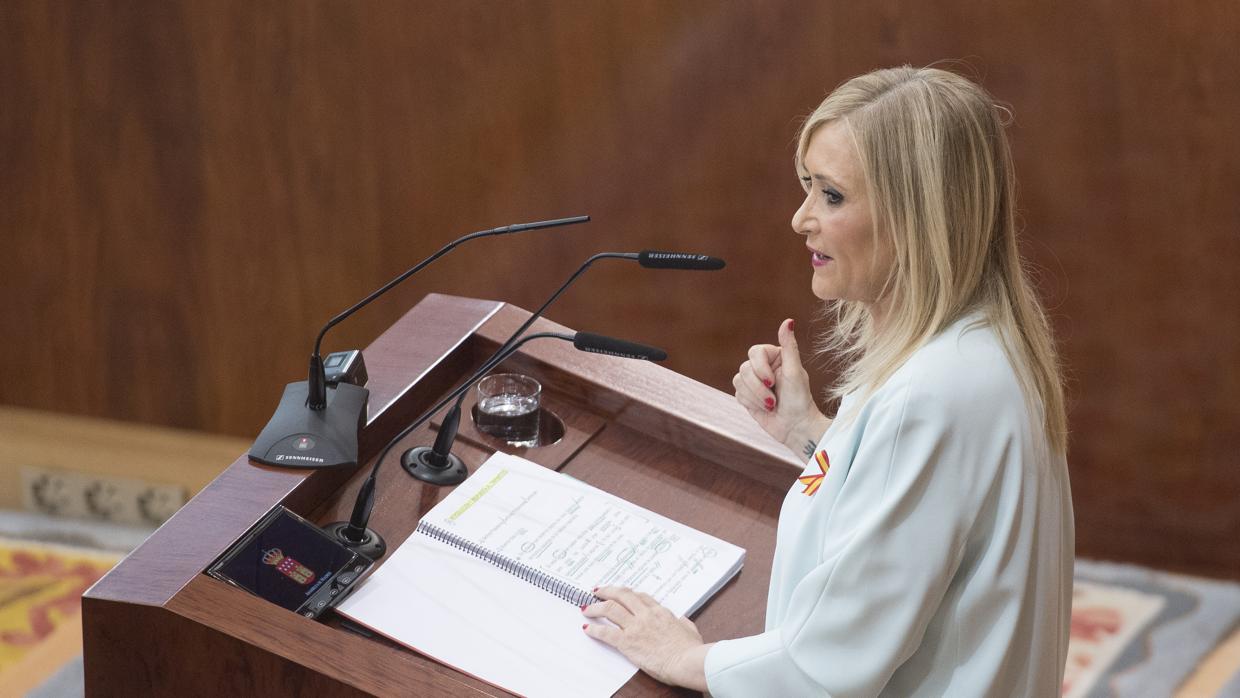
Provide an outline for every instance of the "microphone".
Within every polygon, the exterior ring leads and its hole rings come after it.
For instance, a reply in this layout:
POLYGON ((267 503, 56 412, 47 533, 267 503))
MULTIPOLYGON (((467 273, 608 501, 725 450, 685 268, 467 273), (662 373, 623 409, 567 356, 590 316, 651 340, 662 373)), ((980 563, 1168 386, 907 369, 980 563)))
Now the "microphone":
MULTIPOLYGON (((589 258, 518 328, 479 370, 484 372, 497 365, 513 344, 579 276, 595 262, 602 259, 619 259, 634 260, 644 267, 687 270, 715 270, 723 268, 724 260, 697 254, 645 250, 635 253, 598 253, 589 258)), ((409 450, 402 454, 402 466, 411 476, 436 485, 455 485, 464 480, 467 471, 463 463, 449 452, 459 421, 462 396, 443 422, 451 427, 446 429, 442 426, 436 441, 441 447, 437 449, 421 447, 409 450), (449 462, 437 461, 428 467, 420 460, 429 452, 435 456, 441 455, 449 462)), ((597 353, 613 353, 620 357, 629 349, 639 353, 647 347, 597 335, 591 335, 604 341, 595 344, 586 338, 580 348, 597 353)), ((666 358, 665 354, 657 360, 666 358)))
POLYGON ((608 336, 584 332, 578 332, 571 338, 576 349, 588 352, 626 358, 653 361, 664 361, 668 355, 662 350, 642 344, 613 338, 608 336))
POLYGON ((723 259, 703 255, 687 253, 644 250, 638 254, 638 260, 641 265, 648 268, 660 268, 690 270, 718 270, 724 268, 725 264, 723 259))
POLYGON ((327 386, 325 371, 320 352, 324 336, 334 326, 459 245, 472 239, 588 222, 589 216, 572 217, 509 225, 468 234, 453 241, 330 320, 318 333, 310 359, 307 381, 287 384, 277 408, 249 451, 249 458, 255 462, 283 467, 322 468, 358 465, 358 436, 365 422, 369 391, 362 387, 342 382, 331 388, 327 386))
POLYGON ((446 455, 440 460, 432 448, 420 447, 404 454, 422 451, 412 457, 420 467, 428 470, 427 477, 419 478, 429 482, 441 480, 433 484, 457 484, 465 479, 467 470, 463 463, 449 452, 459 424, 460 400, 474 384, 493 368, 526 343, 537 339, 552 338, 571 342, 579 349, 596 353, 622 353, 631 358, 660 361, 666 358, 666 352, 657 348, 600 335, 580 332, 572 335, 542 331, 506 343, 505 348, 497 352, 465 381, 444 398, 425 412, 388 443, 377 458, 371 472, 361 488, 349 521, 329 524, 324 529, 343 544, 376 560, 386 554, 386 543, 380 535, 368 527, 369 517, 373 508, 377 475, 380 465, 392 447, 409 433, 423 424, 453 399, 458 402, 450 425, 447 418, 441 426, 437 445, 443 440, 442 453, 446 455), (444 432, 451 432, 447 438, 443 437, 444 432))
MULTIPOLYGON (((712 270, 724 267, 723 260, 702 255, 644 250, 636 253, 598 253, 587 259, 493 354, 463 385, 468 386, 488 372, 524 340, 519 338, 574 281, 597 261, 604 259, 623 259, 636 261, 644 267, 693 270, 712 270)), ((386 553, 386 544, 378 533, 367 527, 374 496, 377 472, 391 448, 454 398, 459 398, 466 388, 458 388, 390 440, 375 460, 370 474, 360 489, 350 522, 336 522, 325 528, 341 543, 376 559, 386 553)), ((449 453, 456 426, 450 424, 448 430, 453 434, 443 437, 445 441, 439 452, 447 454, 448 465, 423 467, 415 460, 410 465, 405 465, 407 453, 402 455, 402 464, 411 476, 436 485, 454 485, 464 481, 468 471, 463 462, 449 453)), ((445 421, 452 420, 459 424, 459 403, 445 421)))
MULTIPOLYGON (((433 447, 422 446, 407 450, 402 456, 402 465, 413 477, 435 483, 434 479, 452 471, 464 471, 464 464, 450 452, 458 430, 464 400, 469 390, 462 390, 458 396, 454 406, 443 419, 433 447)), ((658 362, 667 359, 667 353, 659 348, 588 332, 577 332, 572 336, 550 333, 541 333, 523 338, 515 347, 534 337, 552 336, 572 342, 575 348, 581 351, 623 358, 658 362)), ((511 349, 497 360, 487 362, 492 368, 510 354, 511 349)), ((472 386, 483 377, 481 371, 465 385, 472 386)))

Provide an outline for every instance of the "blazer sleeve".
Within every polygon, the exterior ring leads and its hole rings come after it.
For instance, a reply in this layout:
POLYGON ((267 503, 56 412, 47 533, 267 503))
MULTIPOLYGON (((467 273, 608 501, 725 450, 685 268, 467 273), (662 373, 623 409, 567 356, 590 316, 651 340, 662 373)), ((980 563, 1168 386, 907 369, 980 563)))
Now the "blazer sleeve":
POLYGON ((719 642, 708 651, 705 668, 712 696, 794 695, 871 696, 880 693, 895 671, 917 648, 958 567, 976 506, 967 502, 976 487, 964 488, 958 478, 967 476, 955 465, 967 455, 954 442, 953 428, 942 406, 911 398, 907 385, 858 417, 861 436, 843 487, 832 511, 811 514, 804 525, 827 527, 822 549, 793 552, 819 556, 820 563, 794 587, 784 620, 760 635, 719 642))

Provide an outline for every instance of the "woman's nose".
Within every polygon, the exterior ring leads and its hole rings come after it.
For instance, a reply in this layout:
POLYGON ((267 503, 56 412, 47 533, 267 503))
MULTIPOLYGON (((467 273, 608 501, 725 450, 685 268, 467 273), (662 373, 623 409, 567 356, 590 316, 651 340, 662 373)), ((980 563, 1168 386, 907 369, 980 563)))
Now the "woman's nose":
POLYGON ((791 222, 792 227, 795 233, 808 236, 810 232, 809 228, 811 221, 811 211, 810 213, 811 201, 807 196, 806 198, 794 213, 791 222))

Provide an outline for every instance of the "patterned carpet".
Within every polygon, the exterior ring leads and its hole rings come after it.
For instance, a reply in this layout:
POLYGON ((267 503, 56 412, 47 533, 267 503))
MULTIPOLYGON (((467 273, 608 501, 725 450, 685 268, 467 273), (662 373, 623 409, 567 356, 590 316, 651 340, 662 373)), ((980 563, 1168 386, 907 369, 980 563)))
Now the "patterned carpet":
POLYGON ((1073 698, 1199 696, 1240 696, 1240 585, 1161 572, 1134 566, 1077 560, 1070 644, 1063 695, 1073 698))
MULTIPOLYGON (((1138 567, 1078 560, 1069 654, 1063 695, 1070 698, 1135 697, 1165 697, 1194 698, 1213 696, 1240 698, 1240 584, 1169 574, 1138 567)), ((80 595, 121 558, 119 553, 0 537, 0 695, 33 696, 81 695, 80 595)))
POLYGON ((121 558, 118 554, 51 544, 0 538, 0 694, 20 695, 42 684, 81 652, 80 596, 121 558))

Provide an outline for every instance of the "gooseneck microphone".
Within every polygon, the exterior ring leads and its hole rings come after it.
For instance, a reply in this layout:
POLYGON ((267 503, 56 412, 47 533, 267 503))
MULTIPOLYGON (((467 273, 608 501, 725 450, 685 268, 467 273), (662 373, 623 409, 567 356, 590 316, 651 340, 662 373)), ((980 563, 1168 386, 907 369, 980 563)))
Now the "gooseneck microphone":
MULTIPOLYGON (((451 401, 458 399, 494 367, 530 340, 552 338, 571 342, 580 350, 655 361, 666 359, 666 352, 658 348, 596 334, 579 332, 573 335, 549 332, 530 334, 505 344, 505 348, 497 352, 465 381, 436 404, 426 411, 387 443, 376 459, 370 473, 360 489, 349 521, 329 524, 324 529, 343 544, 374 559, 381 557, 386 553, 386 544, 381 535, 368 527, 369 517, 373 508, 377 475, 381 464, 394 445, 424 423, 451 401)), ((458 484, 467 474, 464 464, 450 454, 440 463, 428 458, 424 467, 435 473, 429 476, 443 481, 433 484, 458 484)), ((441 434, 450 427, 445 423, 440 430, 441 434)), ((455 436, 456 423, 449 428, 455 436)), ((432 449, 421 447, 428 452, 432 449)))
POLYGON ((589 222, 589 216, 572 217, 509 225, 468 234, 453 241, 333 318, 318 333, 310 359, 307 381, 288 384, 277 408, 249 451, 249 459, 262 464, 302 468, 322 468, 357 465, 358 460, 358 435, 365 422, 369 392, 366 388, 342 382, 329 389, 320 352, 323 338, 331 328, 462 243, 478 238, 589 222))
POLYGON ((667 358, 666 352, 660 349, 639 343, 613 338, 608 336, 585 332, 576 332, 572 339, 575 348, 582 351, 624 358, 660 362, 667 358))
POLYGON ((644 250, 636 253, 619 253, 613 252, 597 253, 589 258, 537 309, 529 317, 500 347, 484 366, 493 366, 499 362, 494 360, 517 340, 537 319, 541 317, 548 307, 564 293, 570 285, 597 261, 604 259, 621 259, 637 261, 642 267, 664 269, 713 271, 724 268, 725 263, 722 259, 698 254, 644 250))
MULTIPOLYGON (((469 386, 497 365, 522 341, 521 336, 570 285, 595 262, 602 259, 623 259, 636 261, 644 267, 690 270, 717 270, 726 266, 722 259, 702 255, 645 250, 637 253, 598 253, 587 259, 492 355, 471 377, 417 420, 390 440, 375 461, 370 474, 360 489, 350 522, 336 522, 326 527, 340 542, 371 557, 381 557, 386 551, 386 546, 378 533, 366 527, 372 506, 377 473, 385 457, 392 447, 449 402, 461 396, 469 386)), ((419 479, 438 485, 458 485, 468 474, 462 461, 450 454, 451 438, 445 437, 445 444, 439 452, 446 453, 446 462, 422 464, 410 451, 403 455, 402 463, 410 474, 419 479)), ((459 406, 445 419, 460 421, 459 406)), ((450 429, 455 436, 455 426, 450 429)))
MULTIPOLYGON (((462 390, 457 397, 456 402, 443 419, 433 446, 421 446, 407 450, 402 456, 402 467, 416 478, 436 484, 440 484, 437 480, 444 477, 451 478, 452 474, 465 472, 464 464, 450 452, 458 430, 464 400, 469 390, 462 390)), ((666 352, 651 346, 587 332, 578 332, 572 336, 549 333, 541 333, 527 336, 517 343, 514 348, 529 339, 537 337, 555 337, 571 341, 577 350, 623 358, 658 362, 666 359, 666 352)), ((489 370, 510 354, 510 350, 496 360, 488 361, 483 370, 489 370)), ((467 383, 470 387, 482 378, 481 369, 477 377, 467 383)))
POLYGON ((718 270, 724 267, 726 263, 722 259, 699 254, 645 250, 637 254, 637 259, 642 266, 649 268, 659 268, 689 270, 718 270))
MULTIPOLYGON (((579 277, 595 262, 602 259, 621 259, 637 261, 641 266, 649 268, 686 270, 718 270, 725 266, 724 260, 700 254, 644 250, 636 253, 598 253, 589 258, 518 328, 479 370, 484 372, 497 365, 512 345, 546 310, 579 277)), ((413 477, 437 485, 456 485, 468 474, 462 462, 450 453, 460 416, 463 393, 445 419, 436 441, 437 446, 432 448, 420 447, 408 450, 402 456, 402 467, 413 477)), ((606 340, 605 345, 613 350, 614 355, 621 356, 621 344, 637 347, 641 346, 597 335, 589 335, 606 340)), ((589 348, 589 339, 577 347, 598 353, 610 353, 602 349, 602 344, 589 348)))

